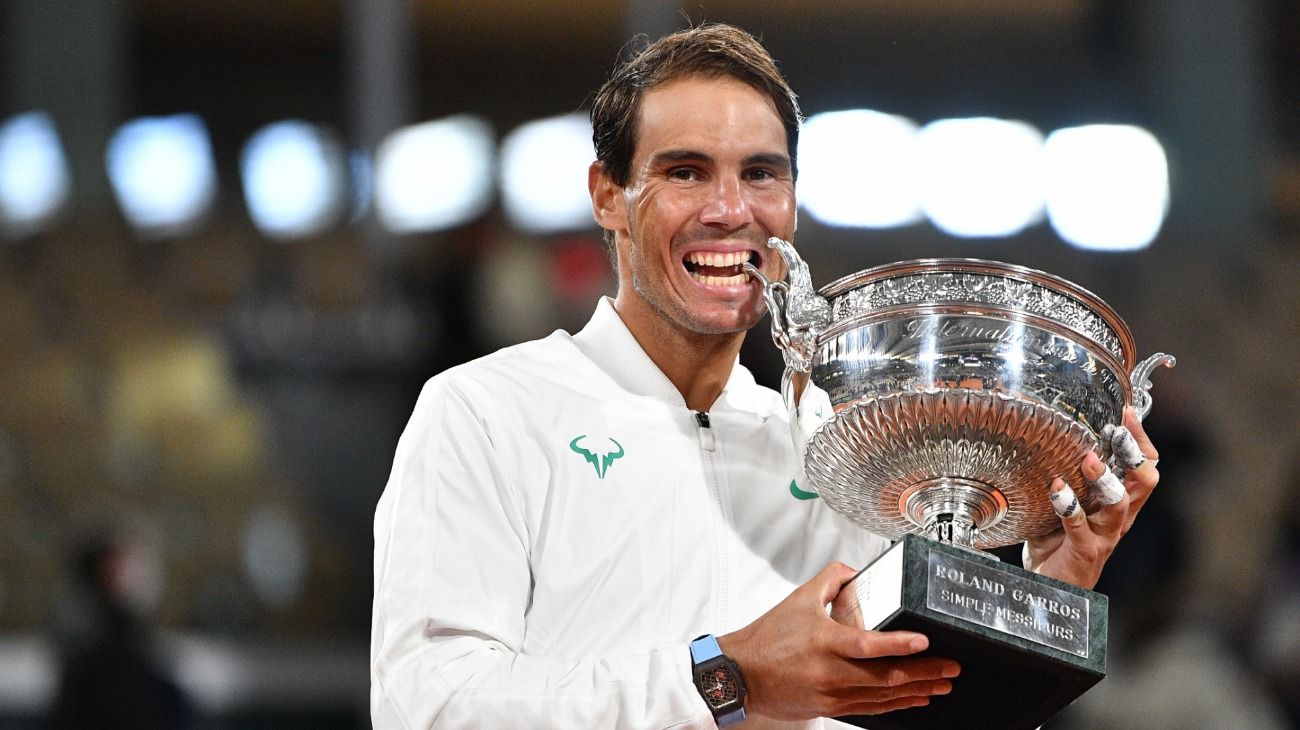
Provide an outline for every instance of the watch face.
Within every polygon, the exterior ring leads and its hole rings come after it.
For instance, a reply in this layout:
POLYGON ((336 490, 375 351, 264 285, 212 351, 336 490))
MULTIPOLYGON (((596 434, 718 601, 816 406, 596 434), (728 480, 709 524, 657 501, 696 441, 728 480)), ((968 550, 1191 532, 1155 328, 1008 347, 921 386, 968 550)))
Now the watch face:
POLYGON ((726 665, 718 665, 703 670, 698 677, 698 686, 709 705, 714 708, 723 708, 736 702, 739 697, 739 690, 736 675, 726 665))

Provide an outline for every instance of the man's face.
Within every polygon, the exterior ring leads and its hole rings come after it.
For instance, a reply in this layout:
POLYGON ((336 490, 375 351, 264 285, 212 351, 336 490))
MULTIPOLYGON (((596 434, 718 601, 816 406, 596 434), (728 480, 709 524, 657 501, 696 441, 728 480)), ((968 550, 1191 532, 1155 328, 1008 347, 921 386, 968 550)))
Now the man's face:
POLYGON ((613 205, 620 211, 612 228, 616 235, 620 272, 619 312, 635 332, 638 318, 658 318, 650 326, 669 324, 696 334, 742 333, 757 322, 764 312, 761 283, 745 274, 739 264, 750 260, 770 278, 784 276, 784 262, 765 243, 770 235, 790 240, 795 228, 794 183, 785 130, 771 100, 742 81, 725 78, 685 78, 648 90, 641 103, 636 145, 627 187, 615 191, 613 205))

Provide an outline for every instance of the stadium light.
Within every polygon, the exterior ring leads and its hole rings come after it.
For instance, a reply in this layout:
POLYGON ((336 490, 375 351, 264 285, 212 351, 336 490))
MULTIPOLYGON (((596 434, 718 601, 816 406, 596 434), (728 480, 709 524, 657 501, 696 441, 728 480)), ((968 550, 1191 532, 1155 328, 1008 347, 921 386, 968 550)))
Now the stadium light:
POLYGON ((69 166, 55 127, 48 113, 32 112, 14 116, 0 125, 0 222, 7 236, 16 238, 38 232, 61 211, 68 198, 70 183, 69 166))
POLYGON ((241 173, 246 204, 253 221, 260 231, 273 238, 292 239, 318 235, 336 224, 344 211, 348 164, 343 152, 333 135, 323 128, 297 119, 272 123, 256 132, 247 142, 241 155, 241 173))
POLYGON ((479 117, 460 115, 403 128, 388 136, 378 149, 375 163, 374 188, 376 213, 381 224, 397 234, 440 230, 463 224, 484 213, 491 204, 493 191, 494 134, 490 125, 479 117))
POLYGON ((120 206, 129 223, 144 235, 154 237, 184 234, 196 227, 215 199, 217 184, 210 140, 205 125, 198 116, 189 114, 140 118, 124 124, 109 141, 106 157, 108 175, 120 206))
POLYGON ((849 110, 816 114, 807 120, 800 135, 799 150, 799 196, 801 204, 814 218, 829 225, 880 228, 901 226, 921 220, 916 124, 907 118, 869 110, 849 110))
POLYGON ((587 191, 587 169, 595 157, 589 120, 581 113, 534 121, 520 126, 505 137, 502 144, 500 181, 504 210, 508 218, 516 227, 531 233, 547 233, 588 228, 593 225, 591 203, 587 191))
POLYGON ((1042 164, 1044 139, 1041 132, 1026 123, 992 118, 941 119, 926 125, 918 135, 922 205, 928 219, 942 231, 957 237, 997 237, 1013 235, 1042 219, 1044 200, 1042 164))
POLYGON ((1046 209, 1050 224, 1065 241, 1079 248, 1112 251, 1128 251, 1148 247, 1159 231, 1168 208, 1169 196, 1168 165, 1163 147, 1151 133, 1139 127, 1124 125, 1088 125, 1058 130, 1049 135, 1045 144, 1046 182, 1046 209))

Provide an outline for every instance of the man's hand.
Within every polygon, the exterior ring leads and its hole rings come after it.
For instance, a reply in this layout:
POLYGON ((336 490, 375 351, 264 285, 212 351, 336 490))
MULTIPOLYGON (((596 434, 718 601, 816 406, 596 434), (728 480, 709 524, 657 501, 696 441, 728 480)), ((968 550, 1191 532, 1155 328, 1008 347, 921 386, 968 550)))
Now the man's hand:
POLYGON ((1117 461, 1142 460, 1142 464, 1119 463, 1124 469, 1122 482, 1093 452, 1086 455, 1082 467, 1083 475, 1092 484, 1104 506, 1091 515, 1085 514, 1069 486, 1060 477, 1051 484, 1051 496, 1054 508, 1061 517, 1062 528, 1049 534, 1026 542, 1023 562, 1027 569, 1086 588, 1092 588, 1099 579, 1102 568, 1120 540, 1131 527, 1138 512, 1150 496, 1160 479, 1156 466, 1158 454, 1132 409, 1127 407, 1124 412, 1124 424, 1138 449, 1126 449, 1127 455, 1116 452, 1117 461))
POLYGON ((825 716, 876 714, 928 704, 930 696, 947 694, 960 668, 956 662, 942 658, 912 656, 928 648, 928 639, 919 633, 868 631, 839 624, 827 614, 827 607, 857 571, 841 563, 833 563, 757 620, 741 630, 717 638, 724 653, 738 664, 748 689, 746 711, 778 719, 799 720, 825 716))

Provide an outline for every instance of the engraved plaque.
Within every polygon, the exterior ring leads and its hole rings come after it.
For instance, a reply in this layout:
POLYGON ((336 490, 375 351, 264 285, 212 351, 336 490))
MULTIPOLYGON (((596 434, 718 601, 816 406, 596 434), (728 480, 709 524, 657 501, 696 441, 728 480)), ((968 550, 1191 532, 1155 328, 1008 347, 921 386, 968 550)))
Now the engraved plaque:
POLYGON ((927 606, 934 610, 1086 658, 1088 654, 1089 601, 1087 597, 1075 595, 993 566, 938 552, 931 552, 928 559, 927 606))
POLYGON ((1034 730, 1105 676, 1106 666, 1107 604, 1106 596, 1010 566, 987 554, 945 544, 915 535, 906 535, 847 585, 832 604, 831 617, 851 626, 884 631, 904 630, 921 632, 931 639, 927 654, 955 659, 962 664, 962 674, 954 680, 952 694, 932 698, 931 705, 869 717, 841 717, 844 722, 874 730, 919 730, 933 728, 973 730, 1034 730))

